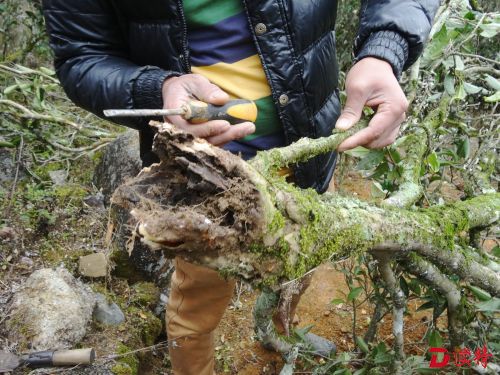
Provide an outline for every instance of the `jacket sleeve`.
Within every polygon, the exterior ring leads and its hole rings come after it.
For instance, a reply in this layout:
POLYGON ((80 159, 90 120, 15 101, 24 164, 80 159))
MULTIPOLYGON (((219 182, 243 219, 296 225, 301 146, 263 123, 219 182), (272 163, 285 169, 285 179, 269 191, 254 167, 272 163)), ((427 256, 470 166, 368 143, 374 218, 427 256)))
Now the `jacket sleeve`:
MULTIPOLYGON (((54 0, 43 0, 43 7, 50 44, 55 56, 54 64, 59 79, 68 97, 78 105, 102 117, 102 110, 109 108, 162 108, 161 88, 163 81, 170 76, 180 75, 180 73, 165 70, 152 66, 139 66, 128 60, 128 48, 124 40, 119 22, 108 0, 80 0, 76 1, 54 0)), ((117 120, 121 124, 136 128, 144 126, 144 119, 136 118, 125 118, 117 120)))
POLYGON ((381 58, 389 62, 392 66, 395 75, 399 78, 402 71, 414 63, 421 53, 430 31, 436 11, 439 5, 439 0, 364 0, 361 7, 360 24, 354 47, 355 61, 370 56, 381 58))

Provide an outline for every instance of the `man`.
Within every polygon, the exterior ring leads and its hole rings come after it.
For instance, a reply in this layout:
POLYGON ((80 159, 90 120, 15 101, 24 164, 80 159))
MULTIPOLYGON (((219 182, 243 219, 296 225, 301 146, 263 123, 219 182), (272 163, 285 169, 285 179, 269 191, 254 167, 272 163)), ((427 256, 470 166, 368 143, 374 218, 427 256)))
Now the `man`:
MULTIPOLYGON (((256 122, 231 125, 224 121, 191 124, 176 116, 166 119, 180 128, 248 158, 258 150, 285 145, 304 137, 320 137, 330 134, 333 128, 348 129, 359 119, 365 105, 375 108, 376 112, 368 127, 343 142, 339 152, 361 145, 378 149, 393 142, 404 119, 407 102, 397 80, 403 70, 413 63, 421 52, 438 4, 437 0, 406 0, 364 1, 361 7, 360 29, 355 42, 356 62, 348 74, 346 83, 347 101, 341 115, 337 85, 338 71, 336 62, 334 29, 337 5, 335 0, 153 0, 140 2, 132 0, 44 0, 44 10, 58 76, 69 97, 77 104, 101 116, 105 108, 176 108, 192 97, 215 104, 223 104, 233 96, 257 101, 259 113, 256 122)), ((234 282, 221 279, 215 272, 177 259, 167 311, 167 328, 172 366, 175 374, 213 374, 213 333, 231 297, 234 282)), ((312 187, 321 192, 325 191, 332 176, 336 155, 330 153, 293 168, 293 179, 300 187, 312 187)), ((156 160, 151 150, 153 132, 147 125, 147 119, 123 118, 120 123, 140 130, 142 162, 147 166, 156 160)))

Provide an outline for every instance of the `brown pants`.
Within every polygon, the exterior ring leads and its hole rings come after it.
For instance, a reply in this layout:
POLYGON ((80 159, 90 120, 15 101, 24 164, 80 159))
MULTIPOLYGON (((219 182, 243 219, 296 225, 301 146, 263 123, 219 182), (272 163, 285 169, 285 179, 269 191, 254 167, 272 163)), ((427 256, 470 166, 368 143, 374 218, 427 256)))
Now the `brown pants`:
MULTIPOLYGON (((169 353, 173 371, 175 375, 215 375, 214 368, 214 331, 221 319, 232 297, 235 281, 231 280, 226 281, 215 271, 186 262, 179 258, 175 258, 175 264, 176 268, 171 280, 171 290, 166 312, 166 323, 169 342, 169 353)), ((300 296, 293 298, 292 304, 288 309, 286 316, 279 314, 273 319, 279 330, 283 332, 280 322, 288 322, 293 315, 300 296)))

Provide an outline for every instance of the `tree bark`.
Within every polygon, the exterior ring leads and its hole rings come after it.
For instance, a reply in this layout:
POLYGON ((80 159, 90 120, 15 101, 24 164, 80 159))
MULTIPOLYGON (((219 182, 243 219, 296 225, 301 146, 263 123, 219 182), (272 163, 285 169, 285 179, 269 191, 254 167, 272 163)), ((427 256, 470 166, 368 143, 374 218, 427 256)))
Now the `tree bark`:
POLYGON ((188 261, 210 267, 227 276, 241 277, 256 285, 273 287, 288 280, 296 279, 326 260, 338 260, 388 244, 400 250, 412 250, 439 266, 460 274, 497 296, 500 290, 500 276, 478 262, 461 246, 458 251, 456 246, 467 244, 469 229, 490 225, 498 219, 500 208, 500 194, 490 194, 449 205, 413 211, 388 207, 381 207, 352 198, 328 193, 320 195, 312 190, 302 190, 288 183, 275 172, 278 168, 335 148, 350 132, 340 133, 318 140, 304 139, 288 147, 261 153, 250 163, 208 143, 176 130, 170 124, 156 124, 159 131, 155 139, 155 150, 162 162, 145 169, 135 178, 118 188, 112 199, 112 208, 125 214, 132 241, 140 241, 171 256, 180 256, 188 261))

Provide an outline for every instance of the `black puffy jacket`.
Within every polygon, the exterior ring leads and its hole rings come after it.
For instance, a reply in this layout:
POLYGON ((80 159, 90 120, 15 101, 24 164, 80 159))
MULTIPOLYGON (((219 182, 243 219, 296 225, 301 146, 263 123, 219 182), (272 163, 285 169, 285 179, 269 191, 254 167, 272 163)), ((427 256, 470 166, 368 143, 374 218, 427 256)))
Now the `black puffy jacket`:
MULTIPOLYGON (((104 108, 162 108, 161 85, 170 76, 190 72, 186 24, 181 0, 44 0, 43 5, 51 46, 55 53, 55 65, 58 76, 68 96, 78 105, 101 116, 104 108)), ((334 30, 337 5, 337 0, 243 0, 256 47, 261 59, 284 130, 286 139, 290 143, 305 136, 314 138, 329 135, 340 112, 337 84, 338 74, 336 59, 334 30)), ((389 62, 397 76, 418 57, 428 34, 439 0, 369 0, 362 3, 359 33, 354 44, 357 59, 368 56, 379 57, 389 62)), ((295 177, 299 186, 325 190, 333 172, 336 154, 327 154, 295 168, 295 177)), ((141 133, 141 154, 146 164, 152 161, 150 150, 152 135, 146 120, 128 118, 120 123, 138 129, 141 133)))

